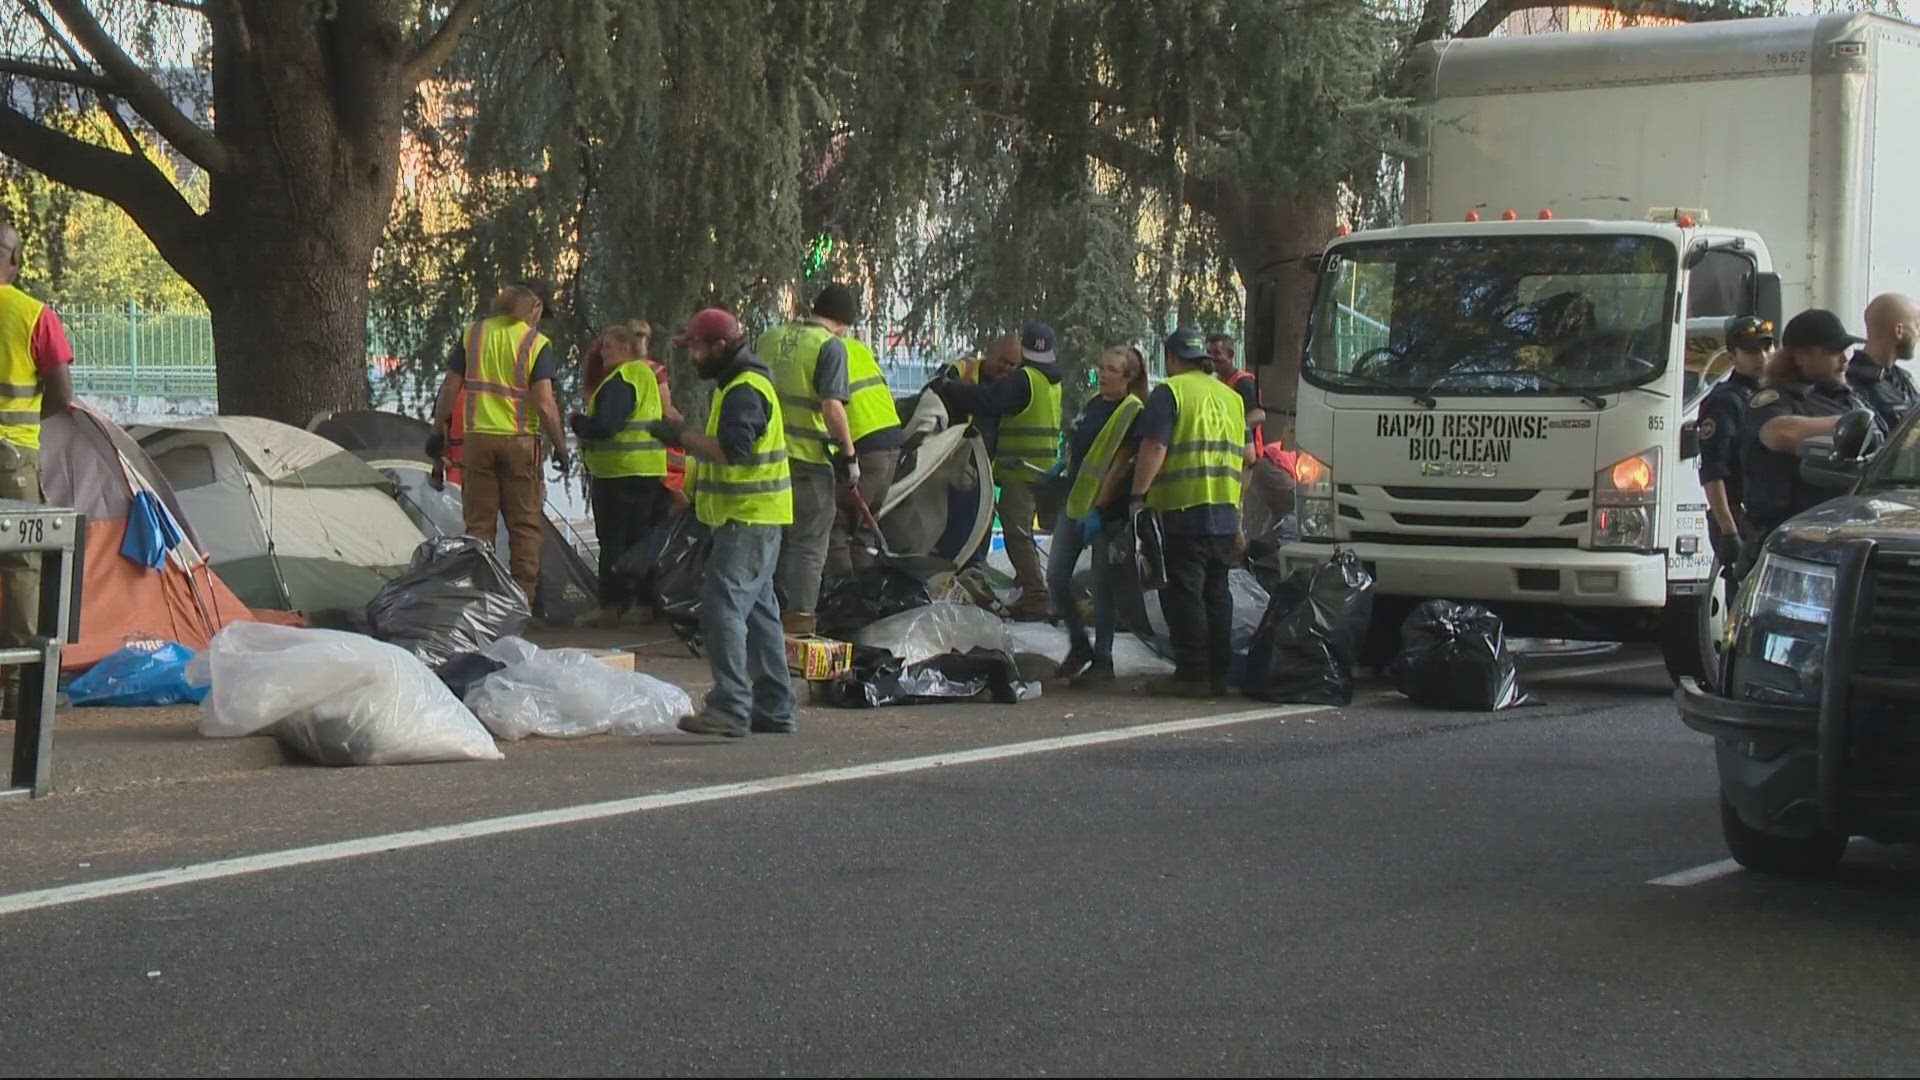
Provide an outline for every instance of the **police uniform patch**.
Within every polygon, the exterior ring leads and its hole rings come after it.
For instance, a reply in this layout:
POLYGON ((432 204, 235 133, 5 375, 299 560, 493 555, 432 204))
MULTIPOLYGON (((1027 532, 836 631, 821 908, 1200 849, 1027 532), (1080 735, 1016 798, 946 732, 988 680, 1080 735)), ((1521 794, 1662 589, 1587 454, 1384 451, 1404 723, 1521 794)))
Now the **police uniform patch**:
POLYGON ((1771 389, 1766 389, 1758 392, 1749 400, 1749 406, 1753 408, 1764 408, 1780 400, 1780 395, 1778 391, 1771 389))
POLYGON ((1702 421, 1699 426, 1698 430, 1698 434, 1701 439, 1712 439, 1717 430, 1717 422, 1710 418, 1702 421))

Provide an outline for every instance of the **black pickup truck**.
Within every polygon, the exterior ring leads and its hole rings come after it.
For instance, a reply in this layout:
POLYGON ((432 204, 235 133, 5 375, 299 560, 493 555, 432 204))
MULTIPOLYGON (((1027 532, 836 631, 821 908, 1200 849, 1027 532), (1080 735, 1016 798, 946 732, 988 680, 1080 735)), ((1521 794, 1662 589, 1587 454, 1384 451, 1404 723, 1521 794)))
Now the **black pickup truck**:
POLYGON ((1920 840, 1920 413, 1908 418, 1877 453, 1862 458, 1828 439, 1811 440, 1801 451, 1803 477, 1843 494, 1786 522, 1767 540, 1762 557, 1744 578, 1730 614, 1715 692, 1684 678, 1676 695, 1685 724, 1715 738, 1724 837, 1734 859, 1751 870, 1779 873, 1815 873, 1839 862, 1852 835, 1890 842, 1920 840))

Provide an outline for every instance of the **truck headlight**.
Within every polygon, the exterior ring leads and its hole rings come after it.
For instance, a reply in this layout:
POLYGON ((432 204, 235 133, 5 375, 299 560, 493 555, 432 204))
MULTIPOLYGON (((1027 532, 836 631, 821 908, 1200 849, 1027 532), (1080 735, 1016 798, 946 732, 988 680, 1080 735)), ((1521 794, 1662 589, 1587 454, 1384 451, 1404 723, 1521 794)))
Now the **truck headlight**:
POLYGON ((1332 540, 1335 536, 1335 512, 1334 487, 1329 467, 1319 459, 1301 450, 1295 460, 1296 501, 1299 529, 1302 539, 1332 540))
POLYGON ((1661 448, 1653 447, 1614 463, 1596 473, 1593 490, 1593 513, 1590 529, 1590 548, 1594 550, 1622 550, 1649 551, 1657 548, 1660 540, 1658 508, 1661 448))
POLYGON ((1801 690, 1816 700, 1832 614, 1836 572, 1832 566, 1765 553, 1745 581, 1730 616, 1729 639, 1746 656, 1796 672, 1801 690))

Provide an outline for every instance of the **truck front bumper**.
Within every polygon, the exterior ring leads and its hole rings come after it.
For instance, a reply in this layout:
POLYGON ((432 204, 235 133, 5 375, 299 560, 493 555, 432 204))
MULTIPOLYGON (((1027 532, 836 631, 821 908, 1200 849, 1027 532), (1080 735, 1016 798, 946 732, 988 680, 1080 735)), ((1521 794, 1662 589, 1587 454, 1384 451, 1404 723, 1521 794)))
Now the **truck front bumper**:
POLYGON ((1299 543, 1281 548, 1286 571, 1325 562, 1337 549, 1353 551, 1373 573, 1378 594, 1469 601, 1562 605, 1571 608, 1618 609, 1661 609, 1669 596, 1665 555, 1655 553, 1599 552, 1570 549, 1485 548, 1365 543, 1299 543))

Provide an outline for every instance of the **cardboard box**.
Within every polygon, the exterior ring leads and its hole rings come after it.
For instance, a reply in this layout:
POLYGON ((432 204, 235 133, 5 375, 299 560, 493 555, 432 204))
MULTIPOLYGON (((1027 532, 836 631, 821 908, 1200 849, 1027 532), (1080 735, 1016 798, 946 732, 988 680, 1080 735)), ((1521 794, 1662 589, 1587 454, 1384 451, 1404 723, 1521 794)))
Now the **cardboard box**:
POLYGON ((618 649, 590 649, 589 652, 601 663, 617 671, 632 673, 636 670, 636 657, 634 653, 618 649))
POLYGON ((852 668, 852 645, 848 643, 811 635, 800 636, 788 635, 784 641, 789 672, 810 682, 835 681, 850 676, 852 668))

